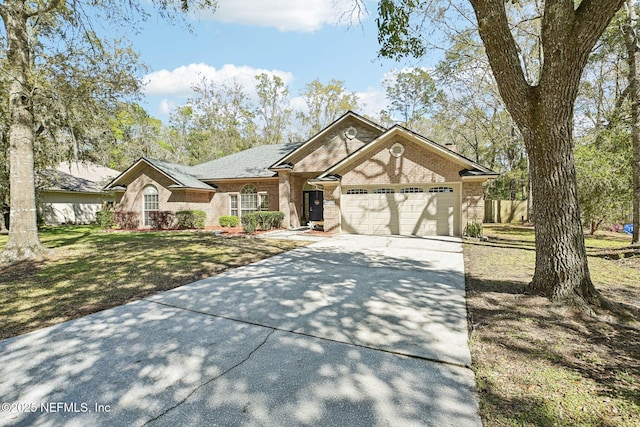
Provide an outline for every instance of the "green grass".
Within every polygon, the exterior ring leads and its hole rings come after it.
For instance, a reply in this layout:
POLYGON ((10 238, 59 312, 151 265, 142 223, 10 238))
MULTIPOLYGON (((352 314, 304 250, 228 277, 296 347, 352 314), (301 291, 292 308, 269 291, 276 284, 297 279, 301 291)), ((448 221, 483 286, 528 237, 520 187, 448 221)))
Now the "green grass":
MULTIPOLYGON (((522 291, 533 275, 535 263, 534 233, 531 227, 492 225, 484 227, 488 242, 468 242, 464 244, 469 309, 472 326, 470 345, 480 397, 481 417, 485 426, 640 426, 640 321, 619 319, 609 313, 591 317, 573 308, 557 306, 545 298, 523 294, 522 291)), ((636 306, 640 305, 640 255, 628 250, 629 236, 611 233, 587 237, 590 269, 595 286, 610 299, 636 306), (617 256, 624 251, 624 257, 617 256)))
MULTIPOLYGON (((152 294, 214 275, 228 269, 247 264, 301 246, 299 242, 279 240, 232 238, 219 237, 207 232, 104 232, 93 226, 47 227, 40 232, 41 242, 53 252, 43 261, 27 261, 3 268, 0 284, 0 339, 9 337, 126 303, 152 294)), ((8 236, 0 236, 0 251, 4 248, 8 236)))
MULTIPOLYGON (((527 225, 503 224, 483 224, 484 234, 497 240, 505 240, 513 242, 528 243, 534 244, 535 240, 535 235, 533 226, 527 225)), ((629 245, 631 241, 631 236, 623 233, 616 233, 604 231, 596 231, 595 235, 585 234, 585 244, 588 249, 616 249, 623 248, 629 245)))

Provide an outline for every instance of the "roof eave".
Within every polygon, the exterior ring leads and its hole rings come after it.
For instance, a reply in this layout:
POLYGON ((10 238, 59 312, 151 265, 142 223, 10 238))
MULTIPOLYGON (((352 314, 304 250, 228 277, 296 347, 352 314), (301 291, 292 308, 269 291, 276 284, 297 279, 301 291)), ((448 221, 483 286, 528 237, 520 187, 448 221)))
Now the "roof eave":
POLYGON ((186 186, 174 185, 170 185, 166 188, 173 190, 187 190, 191 191, 212 192, 216 192, 217 190, 217 186, 209 184, 205 184, 210 186, 212 188, 203 188, 186 186))

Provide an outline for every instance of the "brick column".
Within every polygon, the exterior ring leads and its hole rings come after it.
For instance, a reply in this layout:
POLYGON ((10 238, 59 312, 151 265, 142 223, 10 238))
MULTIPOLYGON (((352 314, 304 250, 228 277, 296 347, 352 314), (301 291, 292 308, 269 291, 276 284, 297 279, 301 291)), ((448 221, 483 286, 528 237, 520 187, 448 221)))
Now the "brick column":
POLYGON ((286 171, 278 171, 279 183, 279 210, 284 213, 283 228, 289 228, 291 225, 290 198, 291 193, 290 172, 286 171))
POLYGON ((339 182, 335 183, 329 183, 323 184, 323 194, 324 202, 323 211, 324 231, 334 233, 341 233, 340 202, 341 187, 339 182))

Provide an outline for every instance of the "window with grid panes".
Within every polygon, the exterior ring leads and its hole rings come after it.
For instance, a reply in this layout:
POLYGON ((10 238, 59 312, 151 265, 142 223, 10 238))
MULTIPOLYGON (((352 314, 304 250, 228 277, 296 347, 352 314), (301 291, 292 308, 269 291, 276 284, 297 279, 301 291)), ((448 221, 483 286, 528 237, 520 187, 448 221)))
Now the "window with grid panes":
POLYGON ((157 212, 159 209, 159 198, 158 191, 155 187, 150 185, 144 188, 143 193, 143 206, 144 226, 156 226, 151 216, 151 212, 157 212))

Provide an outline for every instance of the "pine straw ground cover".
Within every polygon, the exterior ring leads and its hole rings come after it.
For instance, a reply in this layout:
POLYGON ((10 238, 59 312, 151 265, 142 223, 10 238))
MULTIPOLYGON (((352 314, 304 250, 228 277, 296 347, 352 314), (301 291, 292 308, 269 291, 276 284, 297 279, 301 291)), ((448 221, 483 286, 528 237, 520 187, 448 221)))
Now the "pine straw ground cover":
MULTIPOLYGON (((0 339, 6 338, 110 308, 217 274, 228 269, 254 262, 306 244, 294 241, 219 237, 209 232, 130 232, 108 233, 90 226, 45 228, 39 235, 45 246, 54 249, 42 262, 23 262, 9 266, 0 266, 0 339)), ((4 247, 8 238, 0 235, 0 252, 4 247)))
MULTIPOLYGON (((573 309, 556 306, 547 299, 523 294, 522 290, 532 277, 535 263, 534 236, 532 228, 515 226, 484 226, 488 241, 467 241, 464 246, 471 334, 470 344, 480 397, 481 415, 485 426, 640 426, 640 318, 621 319, 609 314, 590 316, 573 309)), ((628 250, 630 238, 614 233, 599 233, 592 237, 587 236, 590 268, 595 285, 605 296, 613 300, 640 307, 640 253, 628 250)))

